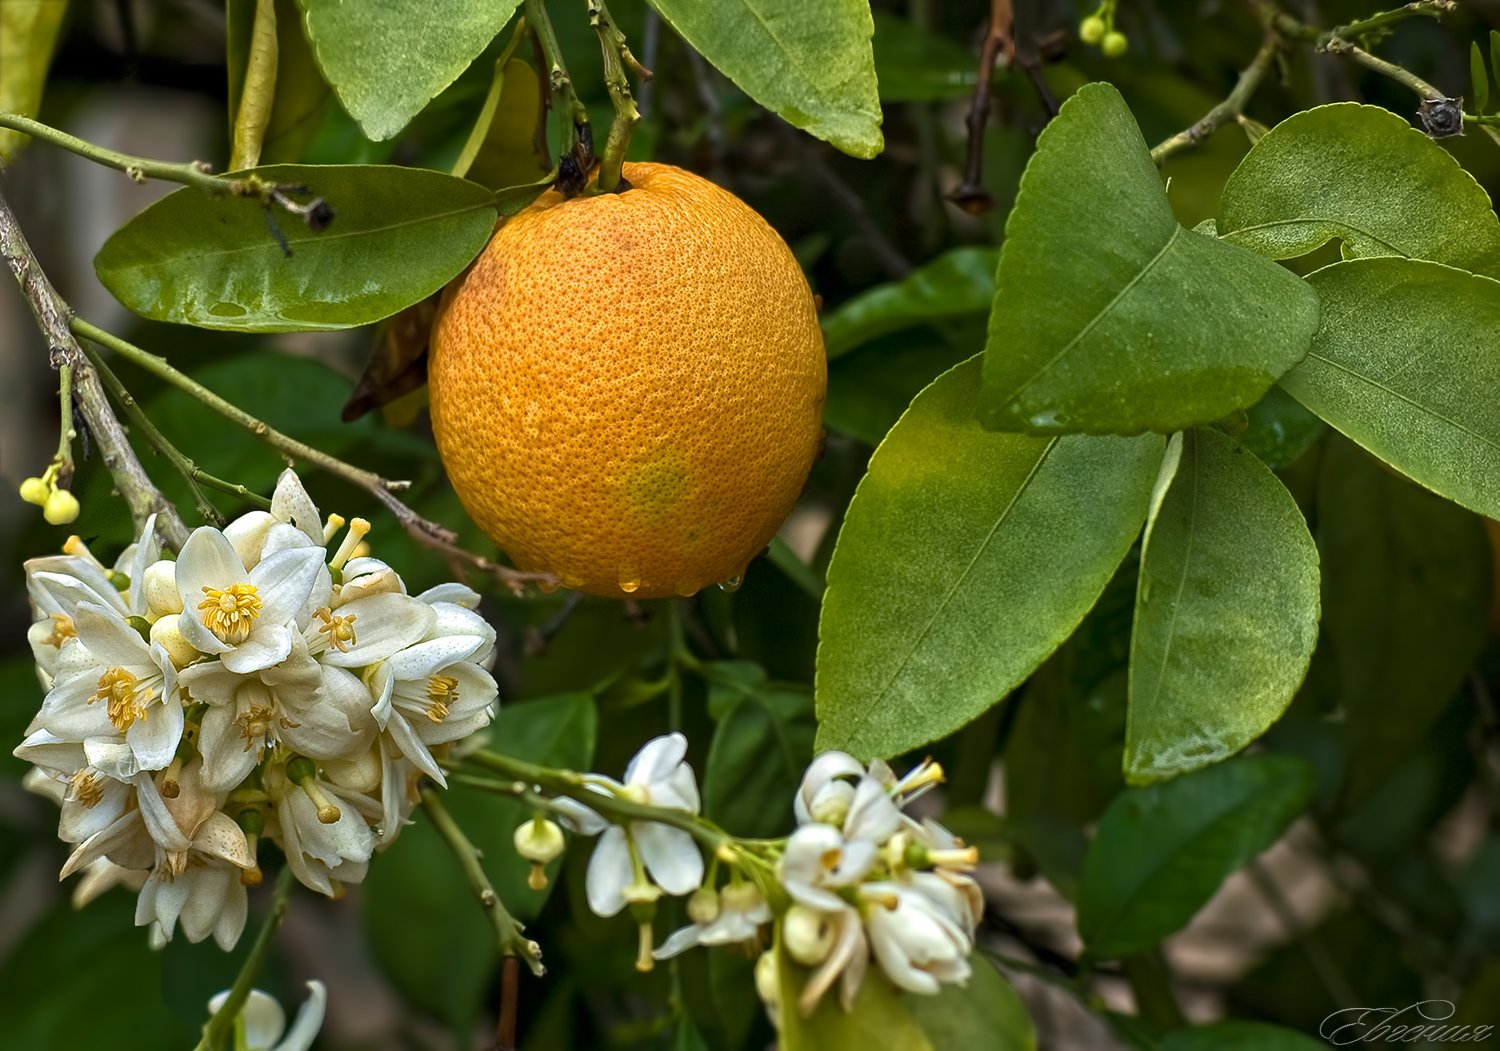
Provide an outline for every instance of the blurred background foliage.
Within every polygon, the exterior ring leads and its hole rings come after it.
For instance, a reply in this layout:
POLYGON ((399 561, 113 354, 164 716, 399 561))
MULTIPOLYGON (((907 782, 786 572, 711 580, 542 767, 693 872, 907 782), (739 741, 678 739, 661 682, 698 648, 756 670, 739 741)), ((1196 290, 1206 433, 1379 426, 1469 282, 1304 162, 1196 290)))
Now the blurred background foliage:
MULTIPOLYGON (((1311 818, 1165 946, 1191 1018, 1234 1015, 1313 1029, 1336 1000, 1397 1006, 1427 995, 1454 1000, 1467 1021, 1500 1023, 1500 708, 1500 650, 1484 626, 1493 586, 1480 520, 1392 475, 1275 392, 1253 415, 1246 443, 1278 469, 1312 523, 1323 558, 1324 634, 1302 694, 1263 744, 1313 763, 1319 783, 1311 818)), ((700 594, 684 614, 689 643, 712 663, 706 676, 685 676, 681 717, 711 816, 747 836, 786 832, 792 815, 765 811, 760 801, 790 799, 812 746, 811 690, 820 583, 841 515, 875 444, 929 379, 981 349, 1004 220, 1046 109, 1021 71, 998 69, 982 174, 994 208, 971 216, 944 199, 962 177, 967 112, 989 5, 978 0, 875 0, 875 45, 887 150, 874 161, 851 160, 759 109, 633 0, 615 0, 614 13, 656 79, 637 93, 643 115, 630 155, 681 164, 732 188, 791 243, 822 302, 831 358, 826 450, 783 537, 797 557, 756 561, 739 591, 700 594)), ((1097 609, 1020 693, 932 751, 950 772, 945 820, 984 850, 990 907, 983 946, 1006 959, 1046 1047, 1112 1047, 1123 1037, 1058 991, 1077 977, 1071 906, 1090 827, 1118 791, 1134 561, 1128 560, 1097 609)), ((460 531, 466 547, 491 552, 444 481, 417 398, 346 425, 339 416, 371 345, 370 331, 249 338, 149 323, 127 316, 95 282, 90 259, 111 231, 170 186, 144 185, 34 143, 6 175, 6 191, 53 282, 82 315, 151 350, 290 435, 391 477, 410 478, 415 509, 460 531)), ((229 985, 250 939, 231 954, 179 939, 152 953, 121 890, 75 913, 54 877, 64 855, 51 804, 23 793, 8 744, 0 756, 0 1041, 17 1048, 157 1049, 191 1044, 212 993, 229 985)), ((338 905, 300 895, 263 985, 292 1005, 309 976, 329 983, 331 1013, 319 1046, 332 1049, 484 1047, 497 1005, 492 938, 453 862, 419 820, 338 905)), ((750 961, 722 952, 682 957, 645 978, 634 973, 630 920, 592 918, 582 899, 583 849, 564 858, 549 893, 530 892, 509 847, 516 804, 455 788, 450 806, 485 852, 505 898, 545 946, 549 978, 522 984, 521 1047, 756 1048, 772 1040, 749 979, 750 961)), ((669 725, 662 676, 674 676, 665 606, 490 591, 483 610, 499 632, 497 747, 541 761, 618 773, 640 743, 669 725)), ((163 159, 228 160, 225 8, 212 0, 73 0, 62 30, 40 119, 97 142, 163 159)), ((1087 3, 1017 2, 1056 97, 1094 79, 1117 84, 1151 143, 1189 125, 1226 93, 1258 45, 1259 26, 1246 5, 1225 0, 1126 0, 1118 17, 1132 48, 1115 61, 1073 39, 1087 3)), ((291 159, 311 163, 385 162, 448 169, 464 144, 508 31, 393 141, 371 142, 313 76, 313 133, 291 159)), ((54 380, 25 306, 7 281, 0 294, 0 466, 7 492, 46 464, 55 436, 54 380)), ((17 743, 41 698, 26 648, 22 560, 56 549, 66 535, 14 498, 0 501, 0 739, 17 743)), ((281 465, 275 454, 181 394, 121 364, 120 375, 168 437, 213 473, 267 491, 281 465)), ((1410 115, 1414 100, 1399 86, 1305 49, 1252 102, 1248 114, 1266 124, 1319 102, 1355 97, 1410 115)), ((1460 95, 1470 42, 1500 21, 1500 4, 1475 0, 1444 21, 1410 20, 1381 53, 1460 95)), ((1187 226, 1214 215, 1220 187, 1250 143, 1233 125, 1165 164, 1172 204, 1187 226)), ((364 492, 312 474, 306 483, 323 510, 372 518, 374 547, 418 590, 450 575, 438 557, 405 538, 364 492)), ((97 461, 80 464, 78 533, 107 561, 129 540, 129 521, 97 461)), ((597 128, 610 120, 597 46, 581 3, 555 3, 554 23, 597 128)), ((1500 185, 1500 147, 1477 134, 1443 142, 1493 194, 1500 185)), ((1330 26, 1371 13, 1363 1, 1299 3, 1300 16, 1330 26)), ((144 447, 140 454, 168 496, 192 508, 178 478, 144 447)), ((1103 972, 1094 988, 1114 1010, 1130 1004, 1120 975, 1103 972)))

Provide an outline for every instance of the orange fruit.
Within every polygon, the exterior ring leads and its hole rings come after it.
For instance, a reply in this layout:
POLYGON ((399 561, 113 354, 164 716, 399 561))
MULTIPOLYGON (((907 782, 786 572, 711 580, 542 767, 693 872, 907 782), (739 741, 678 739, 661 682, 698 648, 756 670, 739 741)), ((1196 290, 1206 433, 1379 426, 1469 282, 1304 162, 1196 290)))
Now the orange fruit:
POLYGON ((709 584, 737 580, 787 516, 802 488, 819 446, 827 367, 813 297, 797 262, 778 234, 739 198, 693 174, 664 164, 626 164, 627 191, 566 199, 551 191, 503 224, 470 269, 446 289, 433 327, 429 365, 433 430, 449 479, 468 513, 523 570, 551 573, 565 586, 598 595, 650 597, 692 594, 709 584))

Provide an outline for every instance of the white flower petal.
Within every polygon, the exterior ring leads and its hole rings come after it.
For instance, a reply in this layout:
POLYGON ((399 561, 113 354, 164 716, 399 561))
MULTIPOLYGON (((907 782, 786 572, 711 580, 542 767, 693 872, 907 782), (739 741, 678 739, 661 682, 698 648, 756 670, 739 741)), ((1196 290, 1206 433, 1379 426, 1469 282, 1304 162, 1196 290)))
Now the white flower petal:
POLYGON ((650 785, 667 779, 682 762, 687 753, 687 740, 683 734, 675 731, 648 741, 632 759, 625 772, 625 784, 650 785))
POLYGON ((428 633, 435 618, 431 607, 402 594, 386 592, 359 598, 340 607, 337 616, 354 618, 355 643, 343 652, 330 647, 322 656, 323 663, 338 667, 363 667, 388 658, 399 651, 414 644, 428 633))
POLYGON ((286 626, 279 624, 267 624, 258 627, 239 645, 221 655, 220 659, 226 669, 237 674, 246 675, 274 666, 287 658, 292 650, 292 632, 286 626))
POLYGON ((625 831, 618 827, 610 827, 600 836, 590 859, 586 875, 586 893, 590 908, 598 916, 609 917, 619 913, 626 903, 623 892, 633 879, 632 865, 625 831))
POLYGON ((324 984, 316 980, 306 982, 309 995, 299 1009, 291 1030, 282 1042, 276 1045, 271 1051, 309 1051, 322 1025, 325 1016, 327 995, 324 984))
POLYGON ((271 501, 271 513, 284 522, 292 522, 318 547, 324 547, 322 524, 320 513, 295 472, 288 468, 279 476, 271 501))
POLYGON ((184 728, 184 715, 182 707, 174 698, 164 703, 149 706, 145 717, 136 720, 126 732, 126 740, 143 770, 160 770, 169 765, 176 753, 184 728))
POLYGON ((703 858, 692 836, 684 830, 654 822, 638 822, 632 824, 631 829, 646 869, 656 884, 669 894, 684 895, 698 888, 702 883, 704 871, 703 858))
POLYGON ((441 637, 409 647, 394 655, 386 663, 397 679, 411 681, 428 677, 446 666, 465 660, 484 643, 483 637, 475 634, 441 637))
POLYGON ((425 743, 417 736, 408 720, 398 712, 389 720, 385 729, 405 757, 424 773, 446 788, 446 778, 425 743))
POLYGON ((262 603, 258 624, 285 625, 302 606, 310 593, 326 553, 322 547, 306 547, 276 552, 265 557, 249 574, 249 582, 255 586, 262 603))
POLYGON ((445 602, 471 609, 477 608, 481 598, 478 592, 460 582, 449 582, 428 589, 415 597, 422 602, 433 604, 445 602))
POLYGON ((674 932, 659 946, 653 952, 653 957, 659 960, 668 959, 700 944, 700 936, 704 928, 694 925, 689 925, 674 932))
POLYGON ((240 516, 225 526, 222 532, 231 545, 244 567, 252 567, 259 562, 268 532, 278 519, 270 512, 256 509, 240 516))
POLYGON ((116 614, 92 602, 79 605, 74 615, 75 626, 79 639, 102 665, 113 667, 130 667, 152 663, 149 646, 139 633, 116 614))

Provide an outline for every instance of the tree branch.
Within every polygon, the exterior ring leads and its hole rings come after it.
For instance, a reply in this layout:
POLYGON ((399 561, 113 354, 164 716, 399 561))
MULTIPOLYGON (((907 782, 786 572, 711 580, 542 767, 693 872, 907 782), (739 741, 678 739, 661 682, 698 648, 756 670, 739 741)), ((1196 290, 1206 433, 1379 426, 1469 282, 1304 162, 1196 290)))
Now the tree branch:
POLYGON ((1159 165, 1172 155, 1201 143, 1222 126, 1241 117, 1245 108, 1275 61, 1281 42, 1273 35, 1269 35, 1250 64, 1241 74, 1235 86, 1224 100, 1213 107, 1193 125, 1165 140, 1151 150, 1152 159, 1159 165))
POLYGON ((189 534, 177 511, 153 484, 137 458, 120 423, 111 410, 99 380, 70 329, 70 311, 39 266, 5 198, 0 193, 0 251, 15 276, 48 345, 53 367, 70 369, 73 396, 118 491, 127 504, 139 530, 153 513, 157 516, 157 528, 166 544, 179 549, 189 534))

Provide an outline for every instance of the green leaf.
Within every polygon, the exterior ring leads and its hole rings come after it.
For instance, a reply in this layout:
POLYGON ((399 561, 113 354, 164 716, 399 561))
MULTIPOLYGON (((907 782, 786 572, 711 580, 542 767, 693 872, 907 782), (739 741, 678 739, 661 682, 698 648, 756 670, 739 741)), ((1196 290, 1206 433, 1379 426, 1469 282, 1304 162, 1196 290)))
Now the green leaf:
POLYGON ((1477 41, 1471 43, 1470 67, 1472 87, 1472 96, 1475 113, 1482 115, 1488 107, 1489 95, 1489 81, 1481 49, 1477 41))
POLYGON ((935 102, 971 96, 978 81, 974 55, 948 38, 900 17, 878 10, 874 15, 874 55, 880 98, 887 102, 935 102))
POLYGON ((109 238, 94 260, 99 280, 126 306, 147 318, 225 330, 271 332, 351 328, 380 320, 442 288, 478 254, 492 234, 496 213, 490 192, 482 186, 433 171, 377 165, 323 166, 280 165, 253 170, 268 182, 305 185, 335 209, 331 227, 315 233, 293 215, 274 207, 272 213, 292 253, 288 257, 267 228, 267 217, 254 199, 210 196, 194 188, 182 188, 147 208, 109 238))
POLYGON ((1489 45, 1491 69, 1497 79, 1497 85, 1500 85, 1500 30, 1491 29, 1489 36, 1489 45))
POLYGON ((1037 433, 1114 433, 1165 432, 1217 420, 1256 403, 1276 379, 1301 358, 1317 325, 1318 299, 1295 275, 1257 255, 1178 225, 1141 133, 1119 92, 1106 83, 1091 83, 1074 93, 1040 137, 1007 223, 985 356, 981 417, 986 428, 1037 433))
POLYGON ((815 729, 811 699, 805 686, 768 682, 764 669, 744 661, 707 664, 702 671, 709 688, 708 706, 717 723, 703 774, 704 812, 733 835, 764 839, 789 832, 792 822, 789 803, 812 756, 815 729))
POLYGON ((1319 582, 1317 550, 1300 510, 1284 486, 1263 463, 1232 438, 1208 427, 1173 437, 1167 457, 1181 449, 1176 471, 1146 525, 1130 663, 1130 693, 1123 765, 1128 782, 1141 784, 1185 773, 1230 756, 1260 736, 1288 707, 1306 672, 1317 639, 1319 582))
POLYGON ((489 93, 469 139, 452 169, 453 175, 467 178, 491 189, 498 190, 537 180, 544 170, 539 164, 534 145, 539 113, 540 84, 536 73, 523 59, 511 59, 497 64, 489 93))
POLYGON ((780 1017, 778 1051, 862 1051, 873 1048, 898 1048, 902 1051, 944 1051, 928 1040, 909 1008, 914 997, 906 995, 889 981, 873 960, 848 1012, 838 1005, 838 983, 823 996, 810 1017, 803 1017, 797 1003, 811 972, 793 962, 782 948, 777 950, 780 1017))
POLYGON ((1326 423, 1291 397, 1279 383, 1270 389, 1262 400, 1247 411, 1247 428, 1235 437, 1271 468, 1284 467, 1300 459, 1327 431, 1326 423))
POLYGON ((1489 517, 1500 517, 1500 401, 1492 393, 1500 389, 1500 361, 1495 334, 1500 331, 1500 282, 1429 262, 1388 257, 1341 262, 1315 272, 1308 279, 1324 302, 1324 320, 1307 359, 1281 381, 1288 392, 1319 416, 1383 460, 1436 493, 1489 517))
POLYGON ((1224 239, 1276 259, 1299 257, 1337 237, 1345 257, 1398 255, 1429 260, 1500 277, 1500 224, 1485 191, 1454 157, 1399 116, 1379 107, 1339 102, 1298 113, 1277 125, 1252 148, 1225 185, 1220 204, 1219 233, 1224 239))
POLYGON ((1158 1043, 1158 1051, 1326 1051, 1327 1045, 1293 1030, 1260 1022, 1240 1021, 1225 1021, 1217 1023, 1177 1030, 1166 1035, 1158 1043))
POLYGON ((1337 669, 1336 703, 1345 714, 1340 724, 1351 765, 1345 776, 1345 799, 1359 798, 1379 785, 1429 728, 1456 691, 1484 646, 1489 587, 1487 543, 1478 519, 1393 475, 1349 443, 1338 439, 1324 449, 1318 499, 1318 532, 1323 564, 1324 633, 1337 669))
POLYGON ((399 133, 426 104, 459 76, 479 55, 510 18, 520 0, 445 0, 439 13, 428 0, 366 0, 357 4, 340 0, 299 0, 305 15, 307 32, 322 72, 347 111, 373 141, 388 139, 399 133))
MULTIPOLYGON (((1025 1004, 1012 986, 986 958, 977 953, 970 958, 972 974, 966 986, 945 985, 936 996, 909 996, 908 1009, 935 1049, 984 1049, 988 1051, 1036 1051, 1036 1036, 1025 1004)), ((891 1047, 890 1043, 870 1046, 891 1047)))
MULTIPOLYGON (((478 1011, 496 952, 495 936, 446 846, 419 811, 392 846, 375 859, 364 888, 365 926, 377 961, 411 1003, 449 1022, 456 1031, 465 1030, 478 1011), (444 967, 431 966, 434 959, 445 960, 444 967)), ((568 694, 503 705, 490 730, 496 751, 552 766, 586 770, 593 756, 597 722, 593 698, 586 694, 568 694)), ((534 892, 526 883, 530 865, 514 853, 513 831, 533 813, 516 800, 457 785, 444 793, 444 803, 479 851, 497 893, 512 914, 526 920, 538 915, 552 888, 534 892)), ((548 865, 549 878, 555 879, 561 860, 548 865)))
MULTIPOLYGON (((318 130, 332 94, 317 65, 303 30, 303 21, 295 0, 275 0, 276 40, 275 90, 269 119, 261 144, 259 164, 298 162, 318 130)), ((226 36, 229 103, 228 110, 231 137, 242 94, 257 0, 231 0, 226 11, 226 36)))
POLYGON ((829 364, 827 394, 824 405, 824 425, 835 432, 852 437, 876 447, 906 410, 913 398, 939 375, 973 355, 973 346, 955 346, 925 331, 887 335, 829 364))
POLYGON ((697 51, 758 103, 794 125, 856 157, 872 158, 884 148, 872 45, 873 23, 867 0, 827 0, 811 5, 802 0, 718 0, 710 5, 697 0, 647 0, 666 21, 697 51))
MULTIPOLYGON (((67 8, 67 0, 5 0, 0 5, 0 111, 35 117, 39 111, 52 55, 67 8)), ((12 162, 30 136, 7 129, 0 129, 0 160, 12 162)))
POLYGON ((1138 533, 1163 450, 1163 439, 1038 438, 984 432, 974 420, 979 364, 976 357, 943 375, 921 394, 876 451, 850 505, 833 555, 821 618, 816 684, 819 748, 841 748, 862 757, 894 755, 955 731, 1013 690, 1067 637, 1098 597, 1138 533))
POLYGON ((1078 901, 1078 929, 1092 955, 1108 959, 1144 950, 1183 927, 1229 875, 1271 845, 1308 803, 1315 787, 1311 769, 1303 760, 1277 754, 1234 758, 1168 782, 1123 791, 1104 813, 1086 860, 1078 901))
POLYGON ((997 251, 989 248, 963 247, 949 250, 900 280, 877 286, 845 302, 823 319, 826 355, 832 360, 882 335, 921 324, 986 313, 994 296, 997 251))

